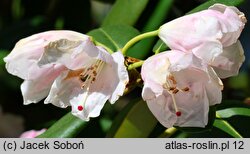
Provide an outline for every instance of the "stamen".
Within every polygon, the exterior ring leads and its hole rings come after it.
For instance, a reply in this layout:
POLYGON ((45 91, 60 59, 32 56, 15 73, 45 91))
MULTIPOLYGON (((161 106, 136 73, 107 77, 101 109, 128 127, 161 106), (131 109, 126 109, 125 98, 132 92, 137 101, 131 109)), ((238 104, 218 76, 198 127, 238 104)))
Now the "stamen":
POLYGON ((175 86, 177 83, 173 75, 169 75, 168 77, 169 81, 170 79, 175 86))
POLYGON ((179 90, 177 88, 173 90, 172 93, 175 94, 179 92, 179 90))
POLYGON ((181 116, 181 112, 179 110, 177 106, 176 100, 174 94, 171 93, 170 95, 171 95, 173 102, 176 113, 177 116, 181 116))
POLYGON ((181 90, 186 92, 190 90, 188 89, 190 88, 186 87, 181 90))
POLYGON ((189 91, 189 89, 190 88, 186 87, 182 89, 179 89, 177 86, 177 82, 174 77, 173 75, 168 75, 167 80, 166 78, 166 82, 167 83, 163 84, 163 88, 167 89, 168 93, 171 95, 175 111, 176 111, 176 115, 177 117, 181 116, 182 113, 179 110, 177 106, 176 100, 175 98, 175 94, 176 94, 180 91, 189 91))
POLYGON ((176 87, 170 87, 169 90, 172 91, 176 89, 176 87))
POLYGON ((99 76, 100 72, 102 69, 105 63, 103 61, 99 60, 97 60, 96 63, 95 63, 86 69, 80 74, 79 78, 82 83, 81 88, 84 89, 85 89, 85 91, 82 102, 82 105, 79 105, 78 108, 79 111, 81 111, 86 107, 84 107, 88 97, 89 93, 89 89, 91 84, 94 83, 94 82, 97 78, 99 76))

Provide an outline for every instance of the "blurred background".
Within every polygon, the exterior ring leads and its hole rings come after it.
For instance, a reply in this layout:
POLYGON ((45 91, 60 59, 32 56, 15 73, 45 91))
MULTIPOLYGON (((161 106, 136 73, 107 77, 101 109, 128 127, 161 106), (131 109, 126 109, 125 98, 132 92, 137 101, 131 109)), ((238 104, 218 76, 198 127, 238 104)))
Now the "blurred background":
MULTIPOLYGON (((12 49, 17 41, 33 34, 49 30, 59 30, 61 29, 77 31, 82 33, 86 33, 91 30, 99 27, 102 21, 111 8, 115 0, 75 0, 71 1, 67 0, 0 0, 0 137, 19 137, 22 132, 33 129, 39 130, 50 126, 71 109, 62 109, 49 105, 45 105, 41 102, 37 104, 33 104, 26 106, 23 105, 20 87, 22 80, 7 73, 3 59, 12 49)), ((248 58, 250 47, 249 39, 250 29, 247 25, 240 38, 247 56, 246 60, 239 76, 224 80, 225 84, 225 90, 223 91, 224 103, 220 108, 227 106, 248 106, 250 102, 249 62, 248 58)), ((82 133, 79 134, 79 137, 104 137, 111 125, 113 120, 121 109, 130 101, 124 98, 119 101, 113 108, 107 103, 99 118, 95 118, 90 121, 82 133)), ((163 23, 183 15, 206 0, 175 0, 167 17, 163 23)), ((249 129, 250 125, 245 125, 249 122, 249 118, 243 117, 235 117, 228 120, 238 129, 244 137, 250 137, 249 129)), ((144 26, 159 0, 150 0, 146 8, 135 26, 138 30, 142 30, 144 26)), ((219 130, 215 129, 211 131, 201 134, 187 134, 181 137, 230 137, 226 134, 222 133, 219 130)), ((245 13, 248 18, 250 15, 250 3, 248 0, 245 4, 239 7, 241 11, 245 13)), ((165 128, 158 124, 156 129, 152 133, 151 137, 155 137, 165 128)), ((141 89, 138 88, 130 98, 140 95, 141 89)))

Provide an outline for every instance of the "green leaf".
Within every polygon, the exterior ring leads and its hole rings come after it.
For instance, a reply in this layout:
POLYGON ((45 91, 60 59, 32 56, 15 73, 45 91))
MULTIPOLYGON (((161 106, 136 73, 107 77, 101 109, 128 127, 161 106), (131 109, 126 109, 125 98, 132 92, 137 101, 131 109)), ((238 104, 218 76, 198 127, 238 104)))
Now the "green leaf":
POLYGON ((107 132, 110 128, 112 124, 112 120, 108 118, 102 117, 99 122, 100 122, 100 125, 103 131, 103 132, 107 132))
POLYGON ((120 138, 131 138, 148 137, 156 125, 157 124, 157 120, 155 118, 149 110, 146 104, 147 103, 142 100, 139 100, 141 101, 135 103, 133 106, 129 111, 124 119, 119 119, 123 121, 118 122, 121 124, 117 127, 117 128, 115 133, 114 133, 113 137, 120 138))
POLYGON ((214 3, 219 3, 224 4, 230 6, 237 6, 243 3, 245 1, 243 0, 210 0, 206 2, 195 8, 186 14, 189 14, 204 10, 210 7, 210 6, 216 4, 214 3))
POLYGON ((153 48, 153 52, 155 53, 159 53, 165 51, 169 49, 165 43, 160 39, 159 39, 153 48))
POLYGON ((5 50, 0 50, 0 66, 5 64, 5 61, 4 63, 3 58, 7 56, 9 52, 5 50))
POLYGON ((242 72, 240 73, 236 76, 230 77, 228 80, 228 85, 231 87, 229 88, 238 89, 244 89, 248 90, 249 82, 249 74, 246 72, 242 72))
POLYGON ((143 11, 147 5, 149 0, 117 0, 113 6, 111 10, 104 20, 102 24, 102 27, 105 26, 119 24, 134 25, 139 18, 143 11))
POLYGON ((234 127, 230 125, 227 121, 221 119, 217 119, 215 120, 213 125, 219 129, 223 131, 236 138, 242 138, 242 136, 233 128, 234 127))
MULTIPOLYGON (((159 28, 160 26, 165 20, 171 8, 174 1, 172 0, 159 0, 152 14, 148 19, 147 23, 146 23, 144 28, 143 28, 142 32, 145 32, 152 31, 159 28)), ((127 55, 133 57, 141 59, 145 59, 148 56, 151 51, 151 49, 154 45, 155 38, 148 38, 139 42, 133 47, 129 50, 128 49, 127 55)))
POLYGON ((229 118, 233 116, 250 116, 250 109, 246 108, 228 108, 226 109, 225 109, 217 111, 217 112, 220 116, 222 118, 229 118))
POLYGON ((40 138, 69 138, 76 137, 81 130, 85 127, 87 123, 80 119, 74 116, 70 113, 68 113, 59 120, 53 125, 45 132, 37 137, 40 138))
MULTIPOLYGON (((131 108, 141 99, 136 99, 132 101, 127 104, 116 117, 113 121, 112 125, 110 129, 107 134, 107 137, 114 137, 117 131, 121 125, 123 121, 126 117, 131 108)), ((119 103, 119 99, 118 102, 116 103, 119 103)))
POLYGON ((107 26, 96 29, 89 32, 88 35, 89 35, 93 37, 95 41, 97 41, 106 46, 113 51, 116 51, 120 49, 131 39, 136 36, 140 34, 139 31, 134 28, 130 26, 124 25, 114 25, 110 26, 107 26))

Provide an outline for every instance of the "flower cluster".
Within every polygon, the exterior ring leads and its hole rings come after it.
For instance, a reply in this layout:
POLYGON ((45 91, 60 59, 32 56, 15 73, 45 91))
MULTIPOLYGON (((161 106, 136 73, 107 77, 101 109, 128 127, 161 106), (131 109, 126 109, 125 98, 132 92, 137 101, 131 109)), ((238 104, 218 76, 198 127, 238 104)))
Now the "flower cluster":
POLYGON ((209 106, 219 104, 222 98, 221 92, 223 85, 220 78, 226 78, 232 76, 237 75, 240 67, 244 60, 244 55, 242 47, 238 39, 246 21, 244 14, 234 7, 230 7, 219 4, 215 4, 206 10, 179 18, 167 23, 160 27, 159 32, 159 37, 167 44, 171 51, 163 52, 152 57, 146 60, 142 67, 142 76, 144 83, 142 96, 147 102, 149 108, 162 125, 170 128, 174 125, 184 127, 205 127, 208 121, 208 116, 209 106))
MULTIPOLYGON (((208 122, 208 118, 209 106, 221 103, 223 84, 220 78, 226 78, 232 76, 237 75, 240 67, 244 60, 244 53, 241 45, 238 39, 244 27, 246 20, 244 14, 234 7, 230 7, 220 4, 216 4, 206 10, 196 13, 184 16, 162 25, 158 31, 158 35, 167 45, 171 50, 160 53, 145 60, 141 70, 141 76, 144 82, 142 97, 146 101, 149 108, 162 125, 166 127, 178 126, 185 127, 205 127, 208 122)), ((21 88, 24 104, 36 103, 45 98, 44 104, 51 103, 56 106, 64 108, 70 106, 72 107, 72 114, 86 121, 91 117, 98 117, 106 101, 108 101, 113 104, 122 95, 129 80, 128 73, 124 63, 124 57, 120 51, 114 53, 110 53, 103 47, 95 45, 90 37, 86 35, 71 31, 49 31, 30 36, 19 41, 9 55, 4 58, 8 72, 21 78, 24 79, 21 88)))

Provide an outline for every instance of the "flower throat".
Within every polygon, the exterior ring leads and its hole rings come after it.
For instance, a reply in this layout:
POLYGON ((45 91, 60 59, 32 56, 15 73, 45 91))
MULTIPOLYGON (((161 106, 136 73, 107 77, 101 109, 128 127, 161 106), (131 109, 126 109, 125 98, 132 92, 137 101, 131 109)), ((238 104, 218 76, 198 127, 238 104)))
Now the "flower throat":
POLYGON ((181 116, 182 113, 181 112, 178 108, 175 97, 175 93, 176 95, 179 91, 184 92, 188 92, 189 90, 189 88, 188 87, 182 88, 177 87, 177 83, 173 75, 169 74, 171 75, 167 75, 166 82, 165 84, 164 82, 163 88, 167 90, 167 92, 171 95, 174 106, 174 107, 176 114, 177 117, 181 116))

